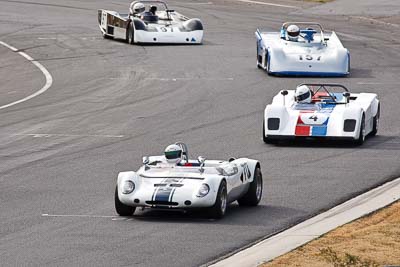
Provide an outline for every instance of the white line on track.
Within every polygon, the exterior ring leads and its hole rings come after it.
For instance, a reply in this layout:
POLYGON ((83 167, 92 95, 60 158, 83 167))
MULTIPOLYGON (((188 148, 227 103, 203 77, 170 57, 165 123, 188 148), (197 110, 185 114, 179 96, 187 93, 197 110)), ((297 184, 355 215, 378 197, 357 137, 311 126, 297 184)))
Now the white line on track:
POLYGON ((46 82, 44 86, 38 91, 26 97, 8 104, 1 106, 0 105, 0 110, 3 109, 7 108, 26 101, 35 97, 43 93, 50 88, 53 82, 53 79, 51 75, 44 66, 25 53, 20 51, 18 53, 18 49, 4 42, 0 41, 0 45, 2 45, 17 53, 22 56, 33 64, 42 71, 46 79, 46 82))
POLYGON ((273 259, 303 245, 320 236, 340 226, 350 222, 386 206, 400 199, 400 178, 397 178, 365 193, 349 200, 329 210, 262 241, 246 249, 240 251, 220 261, 208 266, 213 267, 237 267, 257 266, 262 263, 273 259))
MULTIPOLYGON (((201 78, 144 78, 145 80, 149 80, 166 81, 178 81, 183 80, 181 81, 195 80, 199 80, 216 81, 231 81, 235 79, 231 77, 227 78, 203 78, 199 77, 201 78)), ((112 79, 114 78, 109 78, 112 79)))
POLYGON ((40 216, 45 217, 78 217, 95 218, 117 218, 118 216, 100 215, 92 215, 78 214, 74 215, 58 214, 49 214, 45 213, 40 216))
POLYGON ((23 136, 42 137, 96 137, 113 138, 122 138, 125 136, 123 135, 88 135, 70 134, 60 134, 42 133, 32 133, 28 134, 10 134, 10 136, 23 136))
POLYGON ((273 6, 287 8, 295 9, 299 9, 298 7, 294 6, 278 4, 273 3, 265 2, 250 0, 235 0, 239 2, 240 2, 256 4, 263 5, 273 6))

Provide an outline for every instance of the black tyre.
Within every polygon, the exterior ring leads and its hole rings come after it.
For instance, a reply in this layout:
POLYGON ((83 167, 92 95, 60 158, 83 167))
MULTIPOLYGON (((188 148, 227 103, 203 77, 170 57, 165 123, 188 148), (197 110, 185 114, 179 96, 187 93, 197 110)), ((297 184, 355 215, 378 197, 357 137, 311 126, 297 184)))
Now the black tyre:
POLYGON ((126 33, 126 42, 129 44, 134 44, 134 27, 132 21, 128 26, 126 33))
POLYGON ((243 197, 238 200, 239 205, 242 206, 257 206, 261 200, 263 188, 263 182, 262 175, 260 167, 256 167, 254 175, 254 179, 250 184, 249 188, 247 192, 243 197))
POLYGON ((363 113, 361 122, 360 127, 360 133, 358 139, 356 139, 355 144, 359 146, 363 144, 365 140, 366 135, 365 132, 365 116, 363 113))
POLYGON ((262 64, 262 59, 260 55, 258 53, 259 49, 259 45, 257 41, 256 50, 257 48, 256 54, 257 64, 257 68, 262 69, 262 66, 259 64, 262 64))
POLYGON ((227 206, 227 188, 225 180, 223 180, 220 185, 218 191, 215 203, 209 210, 209 215, 211 218, 218 219, 222 218, 225 215, 227 206))
POLYGON ((116 187, 115 192, 115 208, 117 213, 121 216, 132 216, 134 213, 136 208, 134 207, 128 206, 120 202, 118 195, 118 187, 116 187))
POLYGON ((271 138, 266 137, 265 134, 265 119, 263 122, 263 132, 262 134, 264 143, 268 144, 272 144, 276 143, 276 140, 271 140, 271 138))
POLYGON ((103 34, 103 38, 106 39, 113 39, 113 37, 106 34, 103 34))
POLYGON ((377 134, 379 126, 380 110, 380 105, 378 105, 378 108, 376 116, 374 116, 373 121, 373 128, 370 134, 371 136, 375 136, 377 134))

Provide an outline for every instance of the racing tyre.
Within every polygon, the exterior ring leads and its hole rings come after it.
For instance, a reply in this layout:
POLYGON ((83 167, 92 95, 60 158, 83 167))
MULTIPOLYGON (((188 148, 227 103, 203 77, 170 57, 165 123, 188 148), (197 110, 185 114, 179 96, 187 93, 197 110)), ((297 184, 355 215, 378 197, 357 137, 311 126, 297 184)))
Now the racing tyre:
POLYGON ((377 134, 379 125, 380 109, 380 105, 378 105, 378 108, 376 116, 374 116, 373 121, 373 128, 370 134, 371 136, 375 136, 377 134))
POLYGON ((113 39, 113 37, 106 34, 102 34, 103 38, 106 39, 113 39))
POLYGON ((120 202, 118 195, 118 187, 116 187, 115 192, 115 208, 117 213, 121 216, 132 216, 134 213, 136 208, 134 207, 128 206, 120 202))
POLYGON ((133 23, 130 23, 128 26, 126 34, 126 40, 128 44, 134 44, 134 28, 133 23))
POLYGON ((262 66, 259 64, 262 64, 262 57, 258 54, 259 48, 258 41, 257 44, 256 49, 257 49, 256 53, 257 57, 256 55, 257 59, 256 57, 257 61, 257 68, 262 69, 262 66))
POLYGON ((363 144, 365 140, 366 135, 365 134, 365 116, 363 113, 360 127, 360 133, 358 139, 357 138, 355 144, 359 146, 363 144))
POLYGON ((264 143, 269 144, 274 144, 275 142, 275 140, 271 140, 271 139, 265 136, 265 119, 263 122, 263 132, 262 134, 264 143))
POLYGON ((249 188, 247 192, 243 197, 238 200, 239 205, 242 206, 257 206, 261 200, 263 187, 263 182, 262 175, 260 167, 256 167, 253 180, 250 184, 249 188))
POLYGON ((211 218, 218 219, 222 218, 225 215, 227 206, 227 188, 225 180, 223 180, 220 185, 218 191, 215 203, 209 210, 209 214, 211 218))

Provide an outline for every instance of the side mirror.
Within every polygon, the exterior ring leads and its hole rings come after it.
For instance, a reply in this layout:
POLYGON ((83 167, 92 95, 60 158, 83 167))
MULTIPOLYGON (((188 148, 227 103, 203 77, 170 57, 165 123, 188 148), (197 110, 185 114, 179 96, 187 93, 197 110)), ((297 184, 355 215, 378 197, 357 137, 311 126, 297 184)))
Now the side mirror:
POLYGON ((143 157, 142 161, 144 165, 150 164, 149 163, 149 158, 150 157, 147 156, 143 157))
POLYGON ((206 158, 201 156, 198 157, 198 161, 200 164, 200 173, 203 173, 204 171, 204 167, 206 158))
POLYGON ((283 96, 283 106, 286 106, 285 100, 285 96, 288 95, 288 91, 286 90, 282 90, 281 93, 283 96))
POLYGON ((200 166, 204 166, 206 158, 201 156, 199 156, 198 158, 198 162, 202 165, 200 166))

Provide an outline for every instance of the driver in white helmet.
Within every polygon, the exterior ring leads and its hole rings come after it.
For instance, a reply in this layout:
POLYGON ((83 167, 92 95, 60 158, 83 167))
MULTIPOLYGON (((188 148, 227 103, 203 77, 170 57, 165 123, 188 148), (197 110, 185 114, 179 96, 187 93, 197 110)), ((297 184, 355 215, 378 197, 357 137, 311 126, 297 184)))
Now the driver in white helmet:
POLYGON ((297 42, 299 38, 300 34, 300 29, 297 25, 293 24, 288 26, 286 32, 288 33, 286 34, 287 40, 297 42))
POLYGON ((295 91, 295 101, 300 104, 308 104, 312 103, 312 92, 309 88, 309 87, 305 85, 300 85, 302 86, 297 87, 295 91))
POLYGON ((167 162, 171 164, 178 165, 180 162, 182 158, 182 149, 179 145, 173 144, 168 146, 167 146, 164 152, 165 157, 167 162))
POLYGON ((141 15, 145 10, 145 5, 143 3, 134 1, 130 5, 129 12, 130 10, 130 15, 137 17, 140 17, 141 15))

